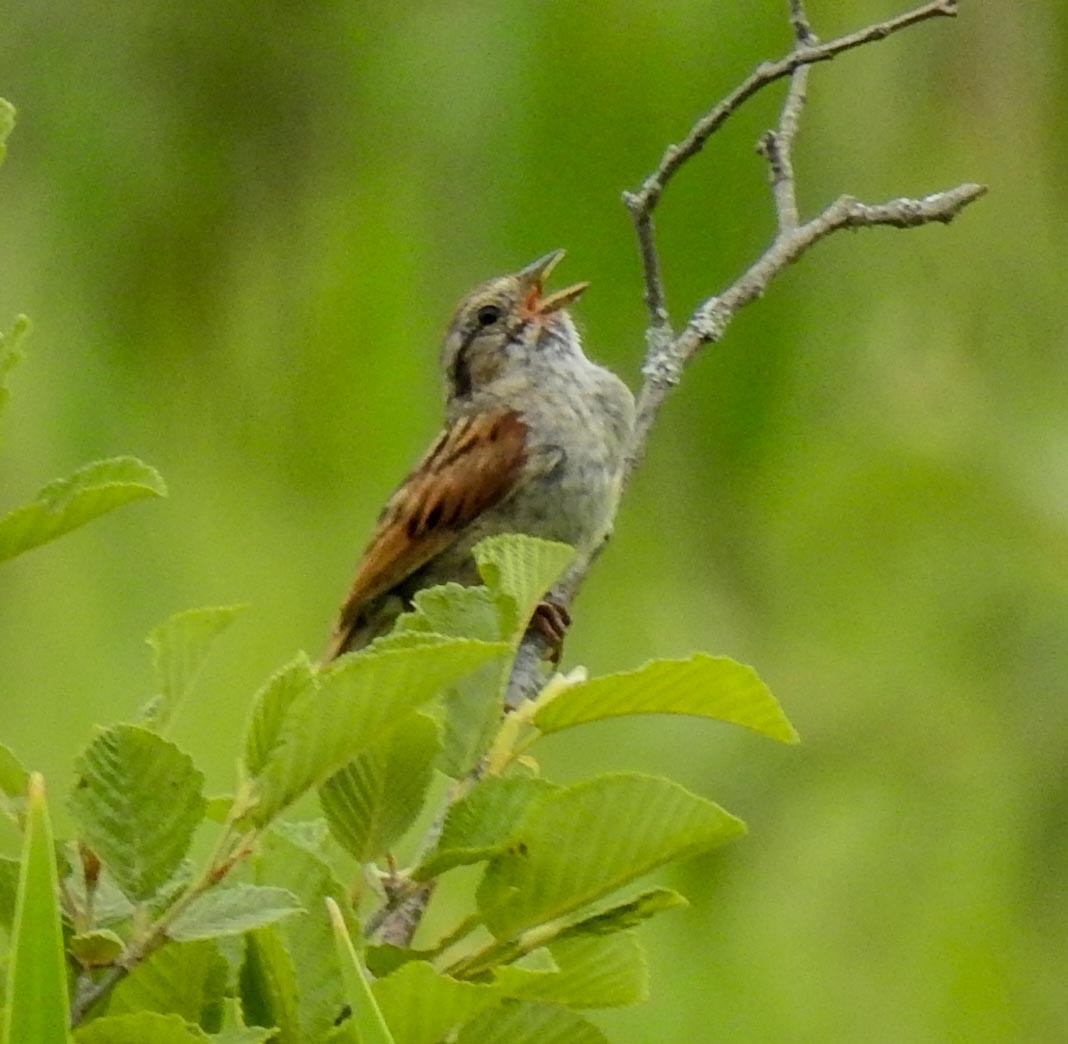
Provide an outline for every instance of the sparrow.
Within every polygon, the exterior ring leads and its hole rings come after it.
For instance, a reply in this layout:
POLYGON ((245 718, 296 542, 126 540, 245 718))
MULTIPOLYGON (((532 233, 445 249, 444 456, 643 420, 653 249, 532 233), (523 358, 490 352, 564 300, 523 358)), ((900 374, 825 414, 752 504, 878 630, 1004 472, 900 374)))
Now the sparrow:
MULTIPOLYGON (((458 304, 447 331, 440 356, 446 399, 444 430, 388 501, 360 561, 321 662, 361 648, 388 630, 420 589, 452 581, 471 586, 480 582, 470 549, 483 538, 500 533, 522 533, 574 546, 578 562, 592 554, 608 535, 618 502, 635 412, 633 394, 615 374, 587 359, 579 335, 566 309, 589 287, 585 281, 546 295, 544 282, 566 252, 557 249, 512 274, 489 280, 472 291, 458 304)), ((547 603, 547 633, 560 642, 568 622, 566 611, 547 603)))

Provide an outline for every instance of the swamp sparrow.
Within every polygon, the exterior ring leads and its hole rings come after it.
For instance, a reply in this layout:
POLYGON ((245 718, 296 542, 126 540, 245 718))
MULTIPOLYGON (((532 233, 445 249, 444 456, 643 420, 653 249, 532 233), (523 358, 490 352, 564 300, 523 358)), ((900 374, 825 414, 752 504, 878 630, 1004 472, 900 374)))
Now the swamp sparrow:
MULTIPOLYGON (((479 582, 470 548, 480 540, 496 533, 523 533, 572 545, 580 557, 591 554, 608 534, 615 513, 634 416, 634 397, 618 377, 586 358, 576 329, 565 309, 588 287, 584 282, 545 296, 543 282, 565 253, 559 249, 514 273, 484 283, 459 302, 440 353, 446 388, 445 430, 387 503, 362 558, 322 661, 362 647, 388 630, 419 589, 451 581, 472 585, 479 582)), ((568 618, 560 606, 550 606, 548 629, 559 643, 568 618)))

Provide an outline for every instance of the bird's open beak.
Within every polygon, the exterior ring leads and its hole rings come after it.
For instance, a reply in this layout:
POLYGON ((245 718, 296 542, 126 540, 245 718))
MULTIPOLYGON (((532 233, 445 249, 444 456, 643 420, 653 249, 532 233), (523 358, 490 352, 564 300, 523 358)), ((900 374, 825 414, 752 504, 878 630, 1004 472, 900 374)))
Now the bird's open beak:
POLYGON ((565 307, 578 298, 590 284, 586 282, 581 282, 547 296, 543 296, 544 282, 565 254, 565 250, 559 249, 549 253, 521 269, 516 275, 525 294, 524 303, 527 311, 534 315, 548 315, 565 307))

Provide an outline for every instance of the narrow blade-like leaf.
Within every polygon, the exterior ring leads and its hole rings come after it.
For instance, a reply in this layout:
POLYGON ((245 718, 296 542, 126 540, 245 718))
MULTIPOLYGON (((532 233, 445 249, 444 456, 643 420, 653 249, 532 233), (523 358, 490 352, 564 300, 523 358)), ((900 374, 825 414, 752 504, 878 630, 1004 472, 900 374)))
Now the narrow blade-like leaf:
POLYGON ((17 821, 21 812, 24 808, 29 774, 12 751, 6 746, 0 743, 0 812, 5 813, 17 821))
POLYGON ((326 903, 334 933, 346 998, 351 1012, 353 1029, 360 1044, 396 1044, 371 991, 365 971, 355 951, 340 909, 334 900, 327 898, 326 903))
POLYGON ((35 774, 30 778, 26 830, 24 840, 10 963, 8 970, 3 1039, 9 1043, 64 1044, 69 1039, 67 978, 58 899, 58 880, 52 831, 41 777, 35 774))
POLYGON ((154 469, 134 457, 120 457, 88 464, 69 477, 52 483, 41 490, 34 501, 17 508, 0 520, 0 562, 59 537, 99 516, 135 500, 166 495, 166 488, 161 477, 154 469))

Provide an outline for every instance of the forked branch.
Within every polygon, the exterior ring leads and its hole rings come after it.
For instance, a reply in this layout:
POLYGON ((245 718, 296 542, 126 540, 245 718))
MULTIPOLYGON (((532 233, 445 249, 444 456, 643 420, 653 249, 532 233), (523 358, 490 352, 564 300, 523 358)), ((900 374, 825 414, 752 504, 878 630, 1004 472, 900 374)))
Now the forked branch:
MULTIPOLYGON (((822 43, 813 32, 802 0, 788 0, 788 13, 795 44, 784 57, 759 64, 750 75, 696 121, 681 141, 666 148, 658 165, 635 190, 622 197, 634 223, 644 277, 644 297, 649 315, 635 430, 625 475, 628 482, 642 461, 652 426, 668 394, 679 382, 685 368, 704 344, 720 340, 737 311, 764 293, 774 278, 823 238, 841 229, 883 226, 909 228, 934 222, 947 223, 986 192, 985 186, 968 183, 919 198, 900 198, 877 204, 865 204, 849 196, 841 196, 813 218, 803 222, 799 214, 792 154, 806 97, 809 67, 855 48, 872 43, 933 18, 952 17, 958 13, 957 0, 934 0, 890 19, 822 43), (772 243, 730 286, 700 303, 678 333, 671 326, 654 223, 654 213, 670 181, 742 104, 768 86, 786 78, 791 79, 777 125, 762 136, 756 147, 767 162, 777 226, 772 243)), ((545 642, 533 633, 523 641, 510 684, 509 703, 513 706, 541 688, 540 661, 545 642)), ((569 606, 593 560, 582 563, 552 592, 553 598, 569 606)))

